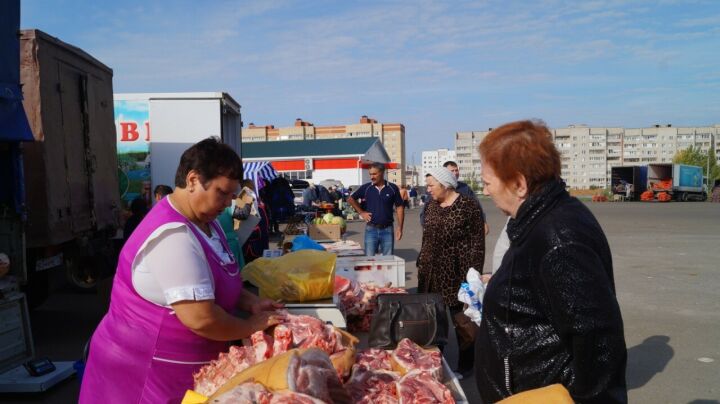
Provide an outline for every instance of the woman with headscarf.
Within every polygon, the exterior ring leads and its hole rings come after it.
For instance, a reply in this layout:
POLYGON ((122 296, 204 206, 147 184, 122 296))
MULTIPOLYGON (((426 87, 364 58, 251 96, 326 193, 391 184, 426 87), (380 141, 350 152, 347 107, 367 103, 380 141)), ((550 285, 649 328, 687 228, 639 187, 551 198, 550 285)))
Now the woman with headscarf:
POLYGON ((93 335, 80 393, 79 403, 121 402, 126 403, 157 403, 180 402, 186 390, 193 387, 193 373, 227 349, 229 341, 239 340, 279 322, 274 310, 282 306, 243 291, 238 267, 216 218, 231 202, 237 191, 242 170, 240 159, 234 151, 214 138, 209 138, 194 145, 183 153, 176 174, 174 192, 156 204, 134 231, 121 251, 112 289, 110 308, 93 335), (251 313, 245 320, 234 316, 236 309, 251 313))
POLYGON ((551 134, 543 123, 520 121, 504 125, 490 132, 479 146, 482 163, 483 193, 491 197, 498 208, 510 217, 507 228, 510 245, 484 294, 481 323, 476 342, 476 377, 478 388, 484 402, 496 402, 514 394, 555 384, 562 384, 576 403, 627 403, 625 378, 626 352, 621 314, 615 293, 611 252, 602 228, 584 204, 568 194, 560 177, 560 156, 553 144, 551 134))
MULTIPOLYGON (((418 293, 439 293, 443 298, 445 305, 450 309, 456 328, 460 350, 457 371, 460 375, 467 374, 472 370, 474 355, 474 335, 467 336, 458 329, 457 314, 462 315, 463 304, 458 300, 457 296, 461 283, 465 281, 468 269, 472 267, 482 273, 485 249, 484 216, 480 205, 475 198, 456 193, 457 179, 446 167, 432 168, 426 176, 427 192, 432 198, 427 205, 421 250, 416 263, 418 270, 418 293)), ((465 326, 474 330, 474 324, 465 322, 465 326)))

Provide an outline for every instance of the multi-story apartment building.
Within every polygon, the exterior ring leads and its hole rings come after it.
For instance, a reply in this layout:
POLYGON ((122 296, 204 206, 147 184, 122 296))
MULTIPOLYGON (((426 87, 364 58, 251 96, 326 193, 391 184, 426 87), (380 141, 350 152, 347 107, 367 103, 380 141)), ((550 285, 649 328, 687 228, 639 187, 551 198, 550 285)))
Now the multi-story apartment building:
POLYGON ((425 176, 430 169, 442 166, 445 162, 450 161, 456 161, 456 154, 454 150, 444 149, 440 149, 422 152, 422 169, 420 175, 420 181, 423 185, 425 176))
POLYGON ((488 131, 457 132, 455 135, 455 146, 456 160, 460 173, 460 179, 465 182, 472 182, 473 178, 476 182, 480 182, 481 166, 480 156, 478 151, 478 147, 483 138, 490 132, 488 131))
POLYGON ((359 123, 354 124, 331 126, 315 126, 311 123, 298 118, 294 126, 288 127, 276 128, 272 125, 264 126, 256 126, 250 122, 248 128, 242 129, 242 142, 254 142, 288 140, 302 140, 359 137, 375 137, 379 138, 393 163, 397 163, 399 168, 387 170, 387 179, 399 185, 405 185, 405 128, 403 124, 397 123, 378 123, 377 120, 362 116, 359 123))
MULTIPOLYGON (((720 125, 709 127, 674 127, 670 125, 656 125, 646 128, 590 127, 583 125, 571 125, 566 128, 551 129, 553 140, 561 156, 561 170, 563 178, 571 188, 608 187, 612 166, 643 165, 651 163, 671 163, 676 152, 692 146, 699 147, 704 153, 713 148, 720 164, 720 125)), ((462 176, 468 181, 473 172, 478 181, 481 167, 477 146, 490 131, 478 131, 476 132, 459 132, 455 134, 456 153, 462 176)))

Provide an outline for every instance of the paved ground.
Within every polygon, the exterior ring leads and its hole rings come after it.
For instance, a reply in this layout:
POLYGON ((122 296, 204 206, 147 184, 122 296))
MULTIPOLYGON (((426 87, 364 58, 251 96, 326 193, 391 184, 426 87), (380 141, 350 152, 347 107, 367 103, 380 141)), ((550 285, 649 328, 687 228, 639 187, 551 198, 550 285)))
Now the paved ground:
MULTIPOLYGON (((662 204, 628 203, 597 203, 589 205, 606 231, 613 253, 617 291, 624 318, 629 360, 627 376, 630 401, 641 403, 720 403, 720 277, 720 205, 707 203, 676 203, 662 204)), ((32 314, 33 329, 38 355, 57 360, 75 360, 80 358, 83 346, 103 312, 97 295, 60 291, 32 314)), ((416 286, 415 261, 420 247, 421 233, 417 219, 417 211, 410 211, 404 237, 397 245, 396 254, 407 260, 408 287, 416 286)), ((71 403, 76 401, 79 386, 76 377, 41 395, 0 395, 1 402, 71 403)), ((486 248, 490 251, 505 220, 490 201, 484 201, 491 229, 486 248)), ((362 227, 360 223, 350 223, 348 237, 360 241, 362 227)), ((477 397, 473 379, 461 382, 469 398, 477 397)))

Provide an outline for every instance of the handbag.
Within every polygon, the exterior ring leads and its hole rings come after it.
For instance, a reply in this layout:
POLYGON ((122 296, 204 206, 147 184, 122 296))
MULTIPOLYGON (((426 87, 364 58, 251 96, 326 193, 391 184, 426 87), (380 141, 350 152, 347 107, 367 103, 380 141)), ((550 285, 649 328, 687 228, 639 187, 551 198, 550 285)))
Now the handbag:
POLYGON ((475 343, 475 338, 477 330, 477 326, 475 324, 463 311, 453 314, 453 322, 455 326, 455 330, 458 337, 460 350, 464 350, 467 349, 475 343))
POLYGON ((446 345, 448 337, 448 316, 446 308, 441 296, 435 293, 425 293, 423 294, 381 294, 377 296, 377 305, 372 318, 368 343, 370 347, 385 349, 394 349, 399 341, 404 338, 408 338, 422 347, 446 345))

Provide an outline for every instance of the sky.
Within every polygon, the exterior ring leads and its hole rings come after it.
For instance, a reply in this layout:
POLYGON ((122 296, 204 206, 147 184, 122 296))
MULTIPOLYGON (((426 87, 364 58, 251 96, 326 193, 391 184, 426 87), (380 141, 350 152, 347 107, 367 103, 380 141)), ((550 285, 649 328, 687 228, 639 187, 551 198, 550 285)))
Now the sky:
POLYGON ((511 1, 314 1, 310 0, 186 1, 22 0, 21 28, 37 28, 87 51, 114 70, 114 92, 165 92, 226 91, 242 105, 243 122, 259 125, 292 126, 297 117, 319 126, 357 123, 363 114, 384 123, 403 123, 406 129, 406 159, 420 165, 422 149, 453 148, 455 131, 483 130, 519 119, 541 119, 553 128, 573 125, 641 127, 669 123, 676 127, 720 124, 720 1, 631 0, 583 1, 545 0, 511 1))

